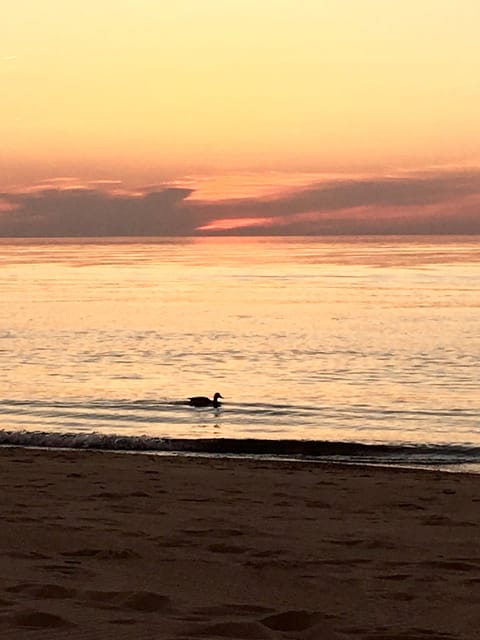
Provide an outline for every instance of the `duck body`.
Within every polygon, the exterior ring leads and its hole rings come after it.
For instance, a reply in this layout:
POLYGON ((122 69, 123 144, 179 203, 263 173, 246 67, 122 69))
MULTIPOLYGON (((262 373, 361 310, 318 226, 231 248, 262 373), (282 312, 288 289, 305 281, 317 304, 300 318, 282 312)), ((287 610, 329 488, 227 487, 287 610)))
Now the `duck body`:
POLYGON ((211 406, 215 408, 221 406, 221 403, 217 400, 224 397, 218 392, 214 394, 213 400, 207 397, 201 396, 192 397, 188 398, 190 405, 196 407, 206 407, 211 406))

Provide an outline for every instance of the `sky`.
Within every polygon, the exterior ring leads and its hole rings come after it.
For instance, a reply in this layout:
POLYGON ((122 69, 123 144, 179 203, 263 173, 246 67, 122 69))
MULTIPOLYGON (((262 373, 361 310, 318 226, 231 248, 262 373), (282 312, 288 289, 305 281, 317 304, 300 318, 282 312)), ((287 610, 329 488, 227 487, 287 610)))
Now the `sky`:
POLYGON ((76 4, 59 0, 19 0, 2 3, 0 11, 0 236, 123 235, 416 233, 480 233, 480 46, 478 35, 480 4, 477 0, 84 0, 76 4))

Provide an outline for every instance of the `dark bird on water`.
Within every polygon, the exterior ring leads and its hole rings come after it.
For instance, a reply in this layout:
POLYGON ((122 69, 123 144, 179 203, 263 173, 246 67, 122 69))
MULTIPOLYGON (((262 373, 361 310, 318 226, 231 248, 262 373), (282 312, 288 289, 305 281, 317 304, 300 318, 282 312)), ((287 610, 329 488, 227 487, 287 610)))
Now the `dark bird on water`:
POLYGON ((218 398, 224 398, 220 393, 216 392, 214 395, 213 400, 207 397, 202 396, 192 397, 189 398, 189 405, 196 407, 206 407, 211 406, 216 408, 221 406, 221 404, 218 400, 218 398))

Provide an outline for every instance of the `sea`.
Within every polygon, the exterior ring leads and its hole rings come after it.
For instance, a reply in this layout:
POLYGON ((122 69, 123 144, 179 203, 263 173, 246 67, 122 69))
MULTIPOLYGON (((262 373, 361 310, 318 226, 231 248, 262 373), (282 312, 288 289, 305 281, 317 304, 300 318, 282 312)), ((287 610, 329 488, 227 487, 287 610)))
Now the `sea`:
POLYGON ((156 454, 244 456, 414 467, 480 473, 480 237, 240 237, 55 239, 0 239, 0 445, 112 450, 156 454), (217 391, 224 397, 221 407, 194 408, 187 403, 190 396, 212 396, 217 391))

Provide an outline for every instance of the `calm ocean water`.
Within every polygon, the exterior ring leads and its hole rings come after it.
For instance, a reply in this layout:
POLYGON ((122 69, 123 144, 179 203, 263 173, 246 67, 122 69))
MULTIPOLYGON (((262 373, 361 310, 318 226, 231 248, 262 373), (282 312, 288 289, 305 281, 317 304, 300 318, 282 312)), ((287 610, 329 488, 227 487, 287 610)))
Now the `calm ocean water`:
POLYGON ((0 240, 0 442, 63 446, 298 455, 402 464, 463 464, 480 472, 480 238, 315 238, 198 239, 0 240), (217 390, 226 398, 221 409, 193 409, 183 402, 190 395, 212 395, 217 390))

